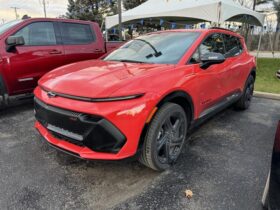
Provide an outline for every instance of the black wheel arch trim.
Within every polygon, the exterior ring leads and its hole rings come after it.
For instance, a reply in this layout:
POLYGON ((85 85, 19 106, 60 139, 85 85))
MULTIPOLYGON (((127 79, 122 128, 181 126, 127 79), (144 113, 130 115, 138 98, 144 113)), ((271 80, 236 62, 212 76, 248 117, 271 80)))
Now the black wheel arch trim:
POLYGON ((254 77, 254 81, 256 78, 256 67, 253 67, 250 72, 247 76, 247 78, 243 86, 243 90, 246 88, 248 80, 251 75, 254 77))
POLYGON ((7 98, 7 89, 4 79, 3 75, 0 72, 0 109, 6 107, 8 103, 7 98))
MULTIPOLYGON (((181 90, 176 90, 172 92, 171 92, 166 95, 160 100, 156 106, 159 107, 163 105, 164 103, 168 102, 172 102, 176 103, 175 99, 182 98, 186 100, 187 102, 186 106, 183 106, 183 107, 186 112, 188 107, 190 112, 191 113, 187 113, 191 115, 189 117, 188 115, 190 122, 188 123, 191 123, 194 119, 194 105, 192 97, 185 91, 181 90)), ((178 104, 181 105, 183 104, 178 104)))
POLYGON ((248 78, 250 75, 253 75, 254 79, 256 79, 256 67, 253 67, 251 70, 249 76, 248 74, 248 78))
MULTIPOLYGON (((188 122, 188 124, 189 128, 190 128, 194 121, 194 104, 192 98, 186 91, 180 90, 176 90, 171 92, 170 92, 165 95, 159 101, 156 105, 155 107, 160 108, 164 103, 169 102, 177 103, 173 101, 175 100, 173 99, 180 98, 185 98, 183 99, 187 100, 188 104, 185 105, 183 108, 186 112, 189 107, 190 111, 190 116, 186 116, 189 118, 190 122, 188 122), (188 105, 190 106, 187 106, 188 105)), ((140 149, 141 151, 144 140, 145 135, 149 124, 146 123, 142 130, 138 144, 138 147, 137 152, 139 156, 139 151, 140 149)), ((181 105, 180 103, 179 105, 181 105)))
POLYGON ((7 90, 5 82, 2 74, 0 72, 0 95, 2 95, 7 94, 7 90))

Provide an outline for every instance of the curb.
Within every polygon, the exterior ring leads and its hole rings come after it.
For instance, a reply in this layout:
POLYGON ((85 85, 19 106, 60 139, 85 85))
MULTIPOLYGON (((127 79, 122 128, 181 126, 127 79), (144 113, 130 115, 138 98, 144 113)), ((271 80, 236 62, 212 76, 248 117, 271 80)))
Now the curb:
POLYGON ((280 94, 269 93, 257 91, 254 91, 254 97, 263 98, 276 100, 280 100, 280 94))

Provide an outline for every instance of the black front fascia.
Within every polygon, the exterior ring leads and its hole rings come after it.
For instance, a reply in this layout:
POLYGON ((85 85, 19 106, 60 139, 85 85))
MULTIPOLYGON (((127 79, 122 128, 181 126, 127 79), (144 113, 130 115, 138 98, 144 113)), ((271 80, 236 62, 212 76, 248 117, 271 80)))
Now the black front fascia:
POLYGON ((126 137, 111 123, 107 120, 101 117, 86 114, 63 109, 56 107, 48 105, 43 102, 37 98, 34 99, 35 115, 36 119, 52 134, 55 138, 63 140, 82 147, 87 147, 97 152, 103 152, 116 153, 122 148, 126 141, 126 137))

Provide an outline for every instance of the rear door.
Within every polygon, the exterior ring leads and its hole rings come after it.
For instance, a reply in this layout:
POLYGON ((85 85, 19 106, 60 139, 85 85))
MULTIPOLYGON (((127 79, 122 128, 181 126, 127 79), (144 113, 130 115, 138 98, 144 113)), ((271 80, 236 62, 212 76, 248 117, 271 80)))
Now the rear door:
POLYGON ((79 61, 92 59, 96 59, 103 55, 105 52, 104 42, 102 38, 98 37, 94 29, 93 24, 89 23, 82 23, 60 22, 61 35, 64 48, 66 63, 71 63, 79 61))
POLYGON ((18 94, 23 92, 32 91, 37 84, 38 79, 47 72, 63 64, 63 47, 58 39, 56 35, 58 33, 55 22, 48 21, 44 22, 44 21, 30 23, 19 30, 13 35, 22 36, 25 41, 25 45, 21 46, 17 46, 15 52, 10 53, 9 58, 10 56, 10 74, 12 75, 14 86, 12 84, 13 90, 11 90, 12 94, 18 94))
POLYGON ((243 70, 246 71, 247 67, 247 63, 245 62, 247 61, 242 58, 243 48, 239 38, 235 36, 227 34, 224 34, 224 38, 225 48, 226 54, 225 52, 226 61, 228 65, 227 70, 228 68, 228 77, 225 78, 224 84, 223 84, 225 89, 227 89, 227 92, 233 93, 236 92, 240 92, 240 87, 243 86, 244 81, 241 79, 243 75, 241 75, 243 70))

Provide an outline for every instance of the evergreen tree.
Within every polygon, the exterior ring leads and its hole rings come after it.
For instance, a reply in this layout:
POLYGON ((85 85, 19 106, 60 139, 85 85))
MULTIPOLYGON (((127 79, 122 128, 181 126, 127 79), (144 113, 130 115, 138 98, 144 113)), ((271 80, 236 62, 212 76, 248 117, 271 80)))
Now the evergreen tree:
POLYGON ((101 25, 103 18, 104 20, 104 16, 116 14, 117 9, 116 8, 117 6, 116 1, 118 0, 68 0, 68 5, 67 9, 68 11, 66 14, 67 18, 73 19, 88 20, 97 22, 101 25))
POLYGON ((123 0, 123 5, 126 10, 128 10, 138 6, 143 3, 147 1, 148 0, 123 0))

